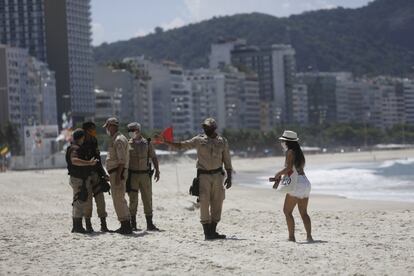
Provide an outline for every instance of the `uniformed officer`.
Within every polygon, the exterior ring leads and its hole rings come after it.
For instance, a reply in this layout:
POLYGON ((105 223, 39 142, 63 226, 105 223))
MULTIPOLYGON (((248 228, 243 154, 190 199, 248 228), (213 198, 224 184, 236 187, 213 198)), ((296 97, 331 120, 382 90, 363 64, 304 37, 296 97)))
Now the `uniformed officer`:
POLYGON ((130 215, 127 202, 125 198, 126 186, 126 182, 128 173, 129 153, 129 147, 127 138, 118 131, 119 123, 116 118, 109 118, 103 126, 106 130, 107 134, 111 137, 108 148, 108 153, 106 161, 106 167, 110 176, 111 192, 115 211, 120 222, 121 226, 116 232, 123 234, 131 234, 132 232, 130 221, 130 215))
POLYGON ((85 205, 88 204, 88 200, 89 200, 87 188, 91 168, 97 164, 97 160, 93 158, 86 160, 81 158, 80 147, 83 143, 85 139, 85 132, 81 129, 77 129, 72 133, 73 141, 71 145, 67 150, 66 155, 66 160, 68 169, 68 173, 70 176, 70 184, 73 190, 73 198, 72 209, 73 225, 72 232, 77 233, 86 233, 86 231, 82 225, 82 218, 84 214, 85 205))
POLYGON ((94 197, 98 216, 101 222, 101 232, 108 232, 106 220, 107 215, 106 208, 104 192, 108 191, 106 186, 107 181, 109 181, 109 176, 106 172, 101 161, 100 151, 99 151, 97 138, 96 137, 96 127, 95 123, 91 122, 86 122, 82 124, 82 128, 85 132, 85 140, 81 147, 81 151, 87 161, 88 159, 94 158, 98 160, 96 166, 92 169, 90 177, 90 198, 91 196, 90 204, 86 205, 85 215, 86 229, 89 233, 94 231, 91 223, 92 211, 92 196, 94 197))
MULTIPOLYGON (((217 239, 223 239, 227 236, 218 234, 216 230, 217 225, 221 218, 222 208, 223 202, 225 198, 225 192, 224 185, 228 190, 232 185, 232 167, 228 144, 227 140, 216 133, 217 126, 216 121, 212 118, 206 118, 202 124, 204 133, 194 137, 192 139, 180 142, 172 142, 164 141, 167 144, 179 149, 185 149, 196 148, 198 157, 197 166, 197 175, 199 176, 200 188, 199 194, 200 206, 200 220, 203 227, 205 238, 206 240, 217 239), (223 162, 227 175, 224 182, 223 162)), ((162 137, 158 137, 163 141, 162 137)))
POLYGON ((157 231, 159 230, 153 223, 152 194, 152 176, 154 172, 151 168, 151 159, 153 166, 154 164, 155 172, 154 178, 158 183, 160 176, 159 163, 154 148, 149 139, 145 139, 141 134, 141 125, 136 122, 128 124, 128 131, 130 138, 129 142, 130 148, 129 175, 127 185, 127 190, 129 198, 129 208, 131 216, 131 225, 133 230, 137 230, 136 218, 138 203, 138 193, 141 193, 141 197, 143 204, 147 225, 147 230, 152 231, 157 231))

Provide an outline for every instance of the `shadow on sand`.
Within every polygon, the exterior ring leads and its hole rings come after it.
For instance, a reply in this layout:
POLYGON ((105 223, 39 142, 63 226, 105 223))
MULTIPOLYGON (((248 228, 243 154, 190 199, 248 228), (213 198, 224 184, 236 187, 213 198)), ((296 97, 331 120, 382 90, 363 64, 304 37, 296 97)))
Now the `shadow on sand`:
POLYGON ((244 241, 249 239, 240 238, 233 236, 229 237, 228 237, 225 239, 223 240, 234 241, 244 241))
POLYGON ((328 241, 319 240, 315 240, 313 241, 297 242, 295 243, 300 244, 321 244, 328 243, 328 241))
POLYGON ((138 238, 139 237, 143 237, 152 233, 148 231, 144 231, 134 232, 132 234, 128 234, 122 235, 114 231, 109 231, 111 232, 96 232, 85 234, 90 237, 92 237, 90 238, 97 237, 103 235, 107 235, 112 234, 119 235, 127 237, 134 237, 138 238))

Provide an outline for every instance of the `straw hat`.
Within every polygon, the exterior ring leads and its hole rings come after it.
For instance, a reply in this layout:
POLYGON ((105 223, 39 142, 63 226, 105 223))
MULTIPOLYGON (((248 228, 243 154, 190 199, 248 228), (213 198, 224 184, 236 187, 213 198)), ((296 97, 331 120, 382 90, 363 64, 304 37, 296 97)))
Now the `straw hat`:
POLYGON ((291 131, 289 130, 285 130, 282 136, 278 138, 279 140, 286 141, 299 141, 299 139, 296 132, 291 131))

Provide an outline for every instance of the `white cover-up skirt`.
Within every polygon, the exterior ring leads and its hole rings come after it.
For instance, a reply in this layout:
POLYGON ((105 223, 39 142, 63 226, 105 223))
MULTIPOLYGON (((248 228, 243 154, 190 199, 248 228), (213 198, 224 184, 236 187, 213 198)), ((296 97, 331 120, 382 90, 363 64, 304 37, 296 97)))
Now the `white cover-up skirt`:
POLYGON ((298 175, 297 182, 294 186, 292 191, 288 192, 289 195, 295 197, 302 199, 307 198, 309 198, 310 193, 311 189, 311 184, 307 178, 306 175, 298 175))

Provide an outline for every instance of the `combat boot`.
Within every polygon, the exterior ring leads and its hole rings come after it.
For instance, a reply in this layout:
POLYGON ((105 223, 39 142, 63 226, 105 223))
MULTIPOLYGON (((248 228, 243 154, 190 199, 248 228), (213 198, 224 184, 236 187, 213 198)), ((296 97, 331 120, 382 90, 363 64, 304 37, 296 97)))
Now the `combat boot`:
POLYGON ((220 234, 216 232, 217 225, 218 224, 213 222, 210 224, 211 230, 211 234, 214 238, 215 239, 226 239, 226 235, 220 234))
POLYGON ((213 240, 214 238, 212 234, 211 233, 211 228, 210 224, 202 224, 204 232, 205 240, 213 240))
POLYGON ((85 218, 86 232, 89 233, 93 233, 94 231, 94 230, 91 223, 91 218, 85 218))
POLYGON ((86 231, 83 227, 82 222, 82 218, 73 218, 73 227, 71 232, 74 233, 84 233, 82 234, 86 233, 86 231))
POLYGON ((153 223, 152 216, 146 216, 147 228, 148 231, 159 231, 159 230, 153 223))
POLYGON ((107 227, 106 219, 105 217, 101 217, 100 219, 101 223, 101 232, 110 232, 108 228, 107 227))
POLYGON ((132 231, 138 231, 136 220, 136 216, 131 216, 131 225, 132 231))
POLYGON ((128 220, 124 221, 121 221, 121 226, 118 230, 114 231, 120 234, 132 234, 132 230, 130 221, 128 220))

